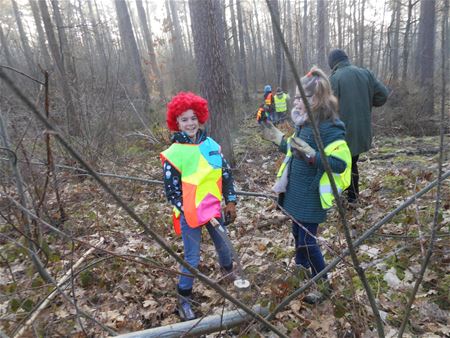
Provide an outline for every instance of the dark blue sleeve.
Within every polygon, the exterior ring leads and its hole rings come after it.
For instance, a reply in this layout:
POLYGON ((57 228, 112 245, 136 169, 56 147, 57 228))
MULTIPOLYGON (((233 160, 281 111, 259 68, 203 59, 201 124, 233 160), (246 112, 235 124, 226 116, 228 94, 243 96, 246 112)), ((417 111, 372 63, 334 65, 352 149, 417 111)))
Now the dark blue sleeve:
POLYGON ((221 153, 222 159, 222 193, 225 200, 225 203, 233 202, 237 203, 237 198, 236 193, 234 187, 234 180, 232 176, 232 172, 230 167, 228 163, 221 153))
MULTIPOLYGON (((333 156, 327 156, 327 159, 329 164, 331 168, 331 171, 335 173, 339 173, 339 174, 344 172, 346 168, 346 164, 345 161, 333 156)), ((321 170, 325 171, 322 160, 321 161, 321 156, 319 152, 316 152, 316 154, 315 165, 321 170)))
POLYGON ((285 137, 283 137, 281 142, 279 146, 279 151, 285 154, 287 153, 288 146, 287 145, 287 138, 285 137))
POLYGON ((167 161, 163 162, 164 179, 164 183, 165 193, 168 200, 172 205, 178 208, 180 212, 183 212, 182 196, 181 177, 180 172, 167 161))

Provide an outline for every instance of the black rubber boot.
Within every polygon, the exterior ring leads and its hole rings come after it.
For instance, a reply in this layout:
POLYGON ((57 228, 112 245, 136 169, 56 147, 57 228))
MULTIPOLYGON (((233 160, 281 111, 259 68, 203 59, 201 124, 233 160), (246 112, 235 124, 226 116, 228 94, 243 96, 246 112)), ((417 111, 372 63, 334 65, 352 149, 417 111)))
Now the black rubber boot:
POLYGON ((178 310, 180 318, 184 321, 192 320, 196 318, 195 314, 192 309, 192 289, 185 290, 179 289, 178 290, 178 310))

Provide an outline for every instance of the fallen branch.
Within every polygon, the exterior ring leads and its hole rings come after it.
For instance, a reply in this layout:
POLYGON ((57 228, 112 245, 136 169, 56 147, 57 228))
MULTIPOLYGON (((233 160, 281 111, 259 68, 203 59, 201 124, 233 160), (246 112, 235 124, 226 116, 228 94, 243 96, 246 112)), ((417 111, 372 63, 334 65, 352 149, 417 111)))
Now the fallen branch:
MULTIPOLYGON (((252 317, 240 310, 235 310, 218 315, 214 315, 189 321, 177 323, 141 331, 138 331, 118 336, 120 338, 157 338, 162 337, 167 338, 190 337, 196 337, 216 332, 222 330, 227 330, 252 320, 252 317)), ((255 313, 265 316, 269 313, 268 309, 259 305, 255 305, 252 309, 255 313)))

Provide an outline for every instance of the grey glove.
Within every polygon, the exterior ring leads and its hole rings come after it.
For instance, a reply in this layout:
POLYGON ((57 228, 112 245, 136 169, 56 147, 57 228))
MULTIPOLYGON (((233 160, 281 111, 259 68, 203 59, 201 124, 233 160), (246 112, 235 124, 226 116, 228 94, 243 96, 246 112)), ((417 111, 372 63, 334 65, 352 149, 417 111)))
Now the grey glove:
POLYGON ((270 122, 266 121, 266 122, 261 124, 263 125, 262 136, 263 138, 276 144, 276 145, 280 145, 283 138, 284 134, 270 122))
POLYGON ((294 137, 291 142, 291 147, 299 153, 305 161, 312 165, 313 163, 314 165, 316 155, 316 151, 304 141, 298 137, 294 137))

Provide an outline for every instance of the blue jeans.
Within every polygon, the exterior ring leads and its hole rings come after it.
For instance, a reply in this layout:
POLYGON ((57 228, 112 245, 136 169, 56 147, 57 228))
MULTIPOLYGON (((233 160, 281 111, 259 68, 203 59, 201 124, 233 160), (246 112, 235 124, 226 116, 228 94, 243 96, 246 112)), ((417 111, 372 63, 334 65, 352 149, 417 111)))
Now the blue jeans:
MULTIPOLYGON (((296 250, 295 259, 295 263, 304 267, 307 269, 311 268, 313 276, 324 269, 326 265, 322 254, 319 246, 315 238, 308 233, 294 222, 293 221, 292 229, 292 233, 294 237, 296 250)), ((312 235, 317 236, 318 224, 316 223, 301 223, 312 235)))
MULTIPOLYGON (((200 245, 203 226, 195 228, 189 227, 183 215, 181 215, 180 220, 182 236, 184 247, 184 259, 193 267, 197 269, 200 261, 200 245)), ((213 226, 209 222, 205 226, 209 233, 214 244, 219 260, 220 267, 230 267, 232 264, 232 253, 226 242, 222 239, 218 229, 213 226)), ((194 279, 191 277, 180 275, 179 279, 178 288, 182 290, 192 289, 194 279)), ((184 267, 180 266, 181 272, 189 274, 191 273, 184 267)), ((223 224, 222 219, 219 223, 223 224)))

